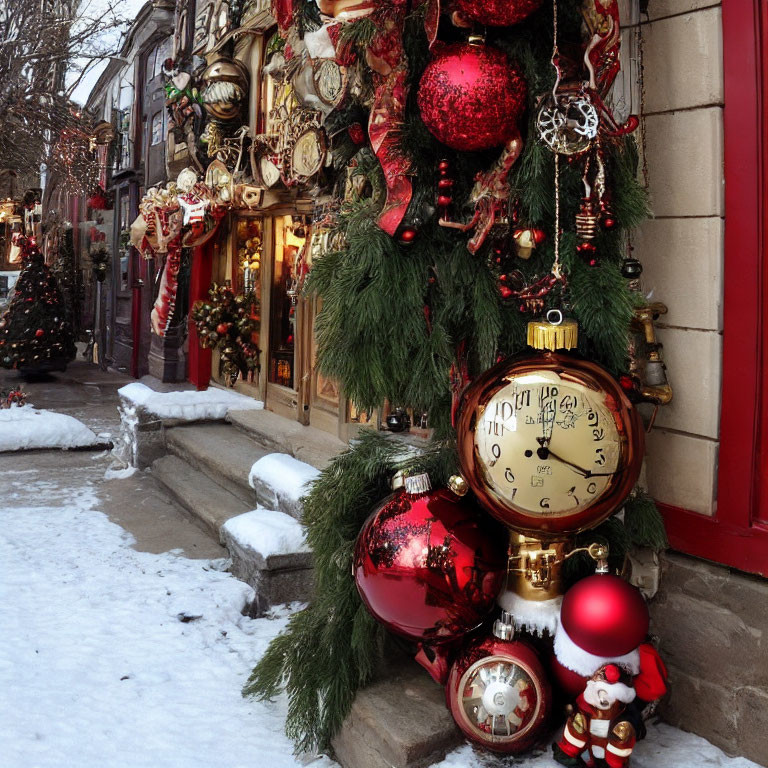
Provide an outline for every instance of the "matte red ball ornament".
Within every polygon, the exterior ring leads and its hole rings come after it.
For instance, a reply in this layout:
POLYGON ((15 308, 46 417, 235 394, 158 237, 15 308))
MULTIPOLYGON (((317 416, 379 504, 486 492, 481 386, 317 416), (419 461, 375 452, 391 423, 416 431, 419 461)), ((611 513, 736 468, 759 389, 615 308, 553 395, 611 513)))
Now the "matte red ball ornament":
POLYGON ((571 640, 583 650, 595 655, 607 657, 621 656, 635 650, 645 638, 649 627, 649 615, 647 606, 639 590, 617 576, 610 574, 595 574, 576 583, 565 595, 561 610, 561 625, 571 640))
POLYGON ((453 149, 461 151, 478 151, 500 146, 514 136, 526 105, 527 86, 519 66, 508 59, 504 52, 492 46, 463 43, 455 43, 441 47, 425 70, 420 83, 417 100, 423 121, 432 134, 440 141, 453 149))
POLYGON ((384 501, 366 521, 356 542, 353 571, 359 593, 370 613, 390 630, 414 640, 437 644, 451 641, 477 627, 493 609, 505 575, 507 560, 506 534, 486 515, 447 489, 430 490, 426 474, 406 479, 408 489, 401 489, 384 501))
POLYGON ((518 754, 531 748, 544 735, 551 706, 551 689, 543 667, 535 651, 527 643, 510 639, 501 639, 496 630, 503 620, 494 626, 494 635, 474 639, 460 651, 451 668, 446 687, 447 704, 457 725, 469 739, 485 748, 496 752, 518 754))
POLYGON ((541 6, 542 0, 453 0, 450 6, 451 10, 458 13, 464 20, 491 26, 509 26, 520 22, 541 6))

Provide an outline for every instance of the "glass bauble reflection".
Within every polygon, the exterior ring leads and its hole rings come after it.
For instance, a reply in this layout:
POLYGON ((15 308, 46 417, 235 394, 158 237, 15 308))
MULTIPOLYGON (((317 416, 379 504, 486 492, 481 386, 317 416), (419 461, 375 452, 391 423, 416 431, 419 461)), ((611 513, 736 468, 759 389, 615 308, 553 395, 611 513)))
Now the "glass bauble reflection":
POLYGON ((477 627, 493 609, 505 575, 507 558, 507 534, 481 511, 446 489, 414 493, 401 489, 384 501, 366 521, 356 543, 353 571, 359 593, 372 615, 389 629, 413 640, 435 644, 449 642, 477 627))

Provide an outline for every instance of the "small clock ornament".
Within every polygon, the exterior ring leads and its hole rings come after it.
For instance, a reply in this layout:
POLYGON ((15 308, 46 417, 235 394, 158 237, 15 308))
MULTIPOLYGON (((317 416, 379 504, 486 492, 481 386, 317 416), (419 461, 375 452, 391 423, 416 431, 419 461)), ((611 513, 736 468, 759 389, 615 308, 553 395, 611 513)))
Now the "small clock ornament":
POLYGON ((469 740, 494 752, 518 754, 527 750, 543 737, 549 716, 551 695, 549 683, 537 654, 529 644, 514 639, 513 616, 503 611, 500 619, 496 621, 491 635, 473 640, 460 651, 451 667, 446 688, 447 704, 457 725, 469 740))
POLYGON ((405 485, 376 508, 363 526, 355 546, 353 573, 360 596, 371 614, 390 630, 413 640, 437 645, 453 641, 479 626, 492 611, 505 576, 507 561, 507 540, 504 532, 465 499, 447 489, 431 490, 428 474, 405 477, 405 485))
POLYGON ((643 452, 643 432, 640 418, 617 381, 603 368, 574 354, 579 328, 574 320, 563 320, 559 310, 552 310, 548 316, 557 321, 541 320, 528 323, 528 344, 534 351, 498 363, 475 380, 464 393, 457 424, 459 455, 462 473, 483 507, 492 515, 515 530, 533 536, 554 538, 594 527, 618 509, 634 487, 640 471, 643 452))

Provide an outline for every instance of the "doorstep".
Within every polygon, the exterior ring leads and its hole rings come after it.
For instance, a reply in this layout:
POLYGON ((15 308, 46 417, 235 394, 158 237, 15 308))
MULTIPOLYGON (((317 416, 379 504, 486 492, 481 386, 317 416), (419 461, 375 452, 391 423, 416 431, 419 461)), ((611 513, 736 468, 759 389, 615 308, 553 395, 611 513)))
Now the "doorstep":
POLYGON ((318 469, 325 469, 333 458, 348 448, 348 444, 337 437, 314 427, 302 425, 296 421, 266 410, 229 410, 226 420, 265 447, 268 451, 286 453, 318 469))

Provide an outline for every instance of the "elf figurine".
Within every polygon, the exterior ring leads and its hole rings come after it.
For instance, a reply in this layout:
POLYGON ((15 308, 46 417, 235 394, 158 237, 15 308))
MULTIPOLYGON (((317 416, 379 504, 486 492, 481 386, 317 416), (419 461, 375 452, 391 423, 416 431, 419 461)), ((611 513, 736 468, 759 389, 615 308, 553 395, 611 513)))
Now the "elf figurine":
POLYGON ((568 719, 562 737, 553 747, 555 761, 566 766, 586 766, 590 768, 623 768, 627 766, 636 741, 635 727, 624 715, 625 707, 634 700, 636 695, 631 675, 617 664, 606 664, 598 669, 588 681, 585 690, 577 699, 576 710, 568 719))

